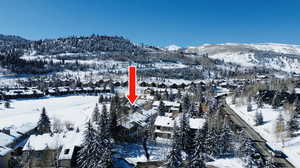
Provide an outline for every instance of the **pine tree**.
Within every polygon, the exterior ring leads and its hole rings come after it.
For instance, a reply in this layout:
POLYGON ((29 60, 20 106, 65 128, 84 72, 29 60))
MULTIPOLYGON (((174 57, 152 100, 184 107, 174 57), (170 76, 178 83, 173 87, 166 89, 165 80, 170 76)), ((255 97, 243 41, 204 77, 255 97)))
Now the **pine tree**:
POLYGON ((248 113, 249 112, 252 111, 252 104, 250 103, 248 103, 247 108, 248 113))
POLYGON ((271 103, 273 109, 277 109, 275 108, 279 107, 280 104, 278 96, 278 95, 277 91, 274 95, 274 96, 271 103))
POLYGON ((194 139, 194 148, 193 155, 192 155, 190 160, 191 160, 188 167, 191 168, 206 168, 205 160, 204 158, 204 154, 206 151, 205 142, 204 144, 206 137, 208 129, 207 124, 208 123, 205 123, 202 129, 198 129, 196 135, 194 139))
POLYGON ((5 101, 4 106, 6 108, 10 108, 10 102, 9 101, 5 101))
POLYGON ((241 154, 240 156, 241 158, 244 162, 245 167, 248 168, 254 168, 256 165, 255 160, 254 162, 253 156, 255 155, 256 151, 256 150, 253 145, 253 143, 249 138, 244 135, 243 134, 242 139, 240 143, 239 151, 241 154))
POLYGON ((224 124, 223 128, 220 131, 220 132, 217 145, 219 149, 219 154, 220 156, 225 155, 225 156, 233 154, 234 150, 233 143, 233 133, 229 127, 228 125, 224 124))
POLYGON ((293 116, 291 116, 289 121, 287 123, 287 130, 290 137, 293 137, 295 132, 299 131, 300 127, 299 129, 299 122, 297 118, 296 118, 294 114, 291 115, 293 116))
POLYGON ((106 147, 105 149, 104 147, 102 158, 101 156, 101 160, 98 165, 99 168, 111 168, 113 167, 112 160, 112 154, 111 149, 106 147))
POLYGON ((190 109, 191 103, 190 99, 188 95, 185 95, 183 98, 183 99, 182 103, 183 101, 182 106, 183 111, 188 111, 190 109))
POLYGON ((99 130, 101 134, 103 140, 104 139, 108 141, 110 141, 111 136, 110 119, 108 115, 107 109, 105 104, 103 104, 102 107, 102 113, 101 111, 100 119, 98 123, 99 130))
POLYGON ((217 137, 218 137, 215 129, 210 129, 212 130, 209 130, 206 137, 204 143, 205 148, 206 146, 206 152, 207 154, 212 156, 216 156, 218 152, 217 149, 217 137))
POLYGON ((84 132, 84 140, 82 146, 83 147, 78 153, 78 157, 77 161, 78 167, 83 168, 94 168, 98 167, 99 161, 101 157, 102 149, 103 148, 99 148, 99 143, 97 143, 96 136, 96 131, 93 127, 90 121, 87 124, 86 129, 84 132))
POLYGON ((235 93, 232 98, 232 103, 233 105, 237 103, 236 102, 237 94, 235 93))
POLYGON ((51 123, 49 118, 46 112, 45 106, 44 108, 43 106, 42 112, 40 118, 39 122, 38 120, 37 129, 38 133, 41 134, 50 133, 51 131, 51 123))
POLYGON ((163 101, 160 101, 158 109, 159 111, 159 116, 165 116, 166 110, 167 112, 165 105, 163 101))
POLYGON ((199 154, 195 156, 195 159, 194 157, 192 161, 191 159, 191 164, 190 162, 188 168, 205 168, 207 167, 205 163, 205 159, 203 155, 204 154, 199 154))
POLYGON ((101 156, 100 160, 98 164, 99 168, 108 168, 112 167, 111 148, 112 150, 111 134, 110 119, 108 115, 107 109, 105 104, 103 104, 102 107, 102 111, 101 113, 99 122, 97 123, 96 140, 102 150, 101 152, 101 156))
POLYGON ((100 116, 98 105, 96 102, 96 105, 92 114, 92 122, 99 122, 100 116))
POLYGON ((189 121, 189 117, 188 119, 186 112, 183 112, 181 117, 180 122, 179 134, 181 139, 180 143, 181 149, 185 151, 189 156, 193 150, 193 139, 194 135, 192 135, 192 131, 190 127, 189 121))
POLYGON ((276 121, 276 132, 282 141, 282 143, 284 143, 284 139, 283 135, 285 131, 285 123, 282 115, 281 112, 278 116, 277 120, 276 121))
POLYGON ((189 110, 190 116, 193 118, 199 118, 199 114, 196 108, 194 103, 192 103, 189 110))
POLYGON ((166 168, 179 168, 183 167, 183 162, 182 158, 181 151, 179 144, 179 143, 181 140, 178 132, 178 128, 175 123, 173 130, 173 137, 172 148, 167 158, 166 168))
POLYGON ((98 99, 98 103, 103 103, 104 102, 104 98, 103 95, 100 95, 98 99))
POLYGON ((255 123, 258 127, 258 125, 262 125, 264 121, 263 120, 263 116, 261 111, 257 110, 255 116, 255 123))
POLYGON ((118 119, 117 115, 120 111, 121 107, 120 97, 117 95, 113 97, 111 101, 110 112, 110 126, 111 132, 113 137, 116 137, 118 130, 117 132, 118 119))

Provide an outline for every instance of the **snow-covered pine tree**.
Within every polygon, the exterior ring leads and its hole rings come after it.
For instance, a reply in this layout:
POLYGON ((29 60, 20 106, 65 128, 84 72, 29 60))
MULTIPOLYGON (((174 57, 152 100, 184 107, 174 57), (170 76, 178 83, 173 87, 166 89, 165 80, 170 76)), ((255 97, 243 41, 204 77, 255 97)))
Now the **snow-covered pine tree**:
POLYGON ((118 121, 117 123, 118 118, 117 114, 118 114, 121 108, 121 105, 120 98, 117 94, 112 98, 111 102, 110 111, 110 126, 111 132, 113 137, 116 137, 117 135, 117 129, 118 121))
POLYGON ((102 138, 103 139, 107 140, 105 141, 110 141, 111 137, 111 136, 110 119, 108 115, 107 109, 105 104, 103 104, 102 107, 102 109, 100 117, 98 124, 98 129, 99 127, 98 131, 100 131, 102 138))
POLYGON ((41 134, 50 133, 51 131, 51 123, 49 118, 46 112, 46 111, 45 107, 43 107, 41 115, 37 125, 37 130, 39 134, 41 134))
POLYGON ((98 103, 103 103, 104 102, 104 98, 103 95, 100 95, 98 99, 98 103))
POLYGON ((218 145, 217 145, 219 149, 219 154, 220 156, 224 156, 233 155, 234 151, 233 140, 233 133, 228 125, 224 123, 224 125, 219 132, 218 145))
POLYGON ((89 120, 86 125, 86 129, 84 132, 84 138, 82 146, 82 149, 79 150, 78 155, 77 163, 78 167, 83 168, 97 168, 101 157, 102 150, 97 142, 96 137, 96 131, 93 127, 92 123, 89 120))
POLYGON ((183 112, 180 120, 180 124, 179 133, 181 139, 180 146, 181 144, 181 149, 184 150, 189 156, 192 153, 193 149, 193 140, 194 136, 190 127, 189 118, 187 115, 187 112, 183 112))
POLYGON ((112 80, 109 84, 110 90, 111 93, 115 93, 115 88, 113 83, 112 80))
POLYGON ((189 163, 188 167, 191 168, 206 168, 205 160, 204 158, 204 154, 206 151, 205 143, 206 134, 207 136, 208 127, 207 123, 205 123, 202 129, 197 130, 196 137, 195 135, 194 142, 194 150, 189 163))
POLYGON ((189 108, 189 113, 192 118, 199 118, 199 114, 196 108, 194 103, 191 103, 190 110, 189 108))
POLYGON ((188 166, 188 168, 207 168, 205 161, 205 159, 203 153, 200 154, 199 152, 199 154, 195 156, 196 157, 192 159, 188 166))
POLYGON ((166 111, 167 113, 166 107, 163 101, 160 101, 158 109, 159 111, 159 116, 165 116, 166 111))
POLYGON ((217 147, 217 137, 218 137, 215 129, 210 129, 208 132, 204 142, 204 145, 206 149, 206 153, 209 155, 214 156, 216 156, 218 152, 217 147))
POLYGON ((5 101, 4 106, 6 108, 10 108, 10 102, 9 101, 5 101))
POLYGON ((97 124, 97 128, 95 138, 97 142, 99 149, 101 149, 101 158, 100 158, 97 166, 100 168, 108 168, 112 167, 111 148, 112 150, 111 132, 110 121, 108 115, 107 109, 105 104, 103 104, 99 122, 97 124))
POLYGON ((300 127, 299 129, 300 126, 298 125, 300 125, 298 120, 294 114, 293 113, 290 117, 289 121, 287 123, 287 127, 288 135, 291 137, 293 137, 295 132, 299 131, 300 127))
POLYGON ((284 132, 286 131, 286 127, 284 117, 283 119, 282 113, 280 113, 276 121, 276 132, 278 136, 282 141, 283 144, 284 142, 284 132))
POLYGON ((252 110, 252 104, 250 103, 248 103, 247 108, 247 112, 253 111, 252 110))
POLYGON ((92 114, 92 118, 91 116, 92 122, 99 122, 100 118, 99 108, 98 107, 98 103, 96 103, 94 110, 92 114))
POLYGON ((243 135, 240 143, 239 150, 241 159, 244 161, 244 166, 247 168, 254 168, 256 165, 256 163, 253 157, 255 155, 256 151, 256 150, 253 145, 253 142, 245 135, 243 135))
POLYGON ((173 137, 172 148, 168 156, 167 157, 166 168, 182 168, 183 166, 183 162, 182 158, 181 151, 179 143, 181 141, 180 136, 178 132, 178 128, 176 124, 175 123, 173 130, 173 137))
POLYGON ((259 110, 257 110, 255 116, 255 123, 258 127, 258 125, 262 125, 264 121, 263 120, 263 116, 261 111, 259 110))
POLYGON ((230 103, 235 104, 236 104, 237 94, 238 93, 235 93, 232 98, 232 102, 230 103))
POLYGON ((182 103, 183 101, 182 106, 183 111, 188 111, 190 109, 191 103, 189 96, 186 94, 183 98, 182 103))

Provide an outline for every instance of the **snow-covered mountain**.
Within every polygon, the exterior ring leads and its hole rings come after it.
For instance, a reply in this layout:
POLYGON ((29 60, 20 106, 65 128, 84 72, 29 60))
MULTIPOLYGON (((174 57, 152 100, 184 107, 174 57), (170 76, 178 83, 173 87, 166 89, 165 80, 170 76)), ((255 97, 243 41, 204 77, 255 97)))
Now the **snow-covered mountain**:
POLYGON ((300 73, 300 45, 292 45, 272 43, 247 44, 230 43, 223 44, 207 44, 193 47, 189 47, 184 51, 189 52, 196 53, 200 55, 207 54, 209 58, 222 60, 225 62, 230 62, 239 64, 243 66, 263 66, 267 68, 271 68, 288 72, 296 72, 300 73))
POLYGON ((182 49, 182 47, 175 45, 170 45, 164 48, 168 51, 177 51, 181 49, 182 49))

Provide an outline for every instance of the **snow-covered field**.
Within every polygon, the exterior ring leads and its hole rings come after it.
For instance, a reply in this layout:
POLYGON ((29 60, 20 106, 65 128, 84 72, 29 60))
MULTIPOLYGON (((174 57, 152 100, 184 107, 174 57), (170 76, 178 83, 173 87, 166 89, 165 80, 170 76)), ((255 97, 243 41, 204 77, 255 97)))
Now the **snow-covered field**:
MULTIPOLYGON (((17 127, 29 123, 37 123, 39 119, 41 112, 42 108, 45 107, 48 115, 51 119, 58 118, 62 121, 68 121, 72 122, 76 126, 82 126, 89 118, 97 102, 98 98, 97 96, 87 96, 79 95, 77 96, 53 97, 48 97, 37 99, 20 99, 11 101, 11 108, 7 109, 1 106, 0 111, 0 128, 4 127, 13 126, 17 127)), ((101 106, 98 107, 101 108, 101 106)))
MULTIPOLYGON (((268 144, 269 145, 275 150, 279 150, 284 152, 288 157, 287 159, 294 165, 298 168, 300 168, 300 136, 298 135, 297 137, 291 138, 285 138, 284 141, 284 146, 280 137, 275 133, 275 126, 276 120, 281 111, 284 111, 281 109, 274 109, 269 105, 264 105, 264 106, 261 110, 264 120, 264 124, 259 126, 255 126, 255 121, 254 123, 256 108, 257 110, 257 105, 253 103, 253 109, 251 112, 247 112, 247 105, 235 105, 231 104, 231 97, 228 97, 226 100, 230 107, 243 119, 257 131, 263 138, 267 140, 268 144)), ((287 114, 285 112, 281 112, 286 121, 288 118, 287 114)), ((300 131, 297 133, 300 134, 300 131)))

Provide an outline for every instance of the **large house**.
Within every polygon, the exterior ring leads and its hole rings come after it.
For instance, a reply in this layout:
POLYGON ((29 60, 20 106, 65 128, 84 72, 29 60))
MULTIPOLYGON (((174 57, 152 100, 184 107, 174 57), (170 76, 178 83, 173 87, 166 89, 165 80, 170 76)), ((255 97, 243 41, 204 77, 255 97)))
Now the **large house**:
POLYGON ((13 150, 11 148, 7 147, 8 145, 14 141, 14 137, 11 136, 7 134, 0 132, 0 167, 2 168, 6 168, 8 167, 8 163, 11 157, 11 153, 13 150))
POLYGON ((13 126, 0 129, 0 168, 8 168, 9 166, 9 162, 15 157, 13 156, 20 155, 18 150, 22 148, 24 143, 23 143, 27 138, 29 135, 35 132, 35 125, 33 124, 27 123, 29 124, 25 124, 18 127, 13 127, 13 126))
MULTIPOLYGON (((180 104, 181 103, 169 101, 163 101, 163 102, 165 106, 168 110, 169 113, 174 114, 179 112, 180 104)), ((153 103, 153 107, 156 108, 158 108, 160 103, 160 101, 154 101, 153 103)))
POLYGON ((24 159, 27 159, 27 165, 25 165, 25 168, 43 168, 45 167, 50 168, 54 168, 58 167, 63 168, 70 168, 76 166, 76 162, 75 162, 77 154, 83 141, 83 137, 81 132, 69 131, 71 132, 56 134, 31 135, 23 149, 24 159))
MULTIPOLYGON (((155 128, 154 134, 155 132, 155 137, 157 140, 166 139, 171 139, 173 135, 173 128, 176 122, 176 125, 180 126, 180 117, 182 116, 179 116, 175 118, 164 116, 157 116, 157 117, 154 124, 155 128)), ((202 128, 205 122, 205 119, 199 118, 190 118, 189 121, 190 128, 195 131, 198 129, 202 128)))

